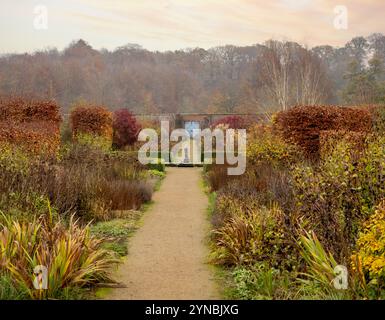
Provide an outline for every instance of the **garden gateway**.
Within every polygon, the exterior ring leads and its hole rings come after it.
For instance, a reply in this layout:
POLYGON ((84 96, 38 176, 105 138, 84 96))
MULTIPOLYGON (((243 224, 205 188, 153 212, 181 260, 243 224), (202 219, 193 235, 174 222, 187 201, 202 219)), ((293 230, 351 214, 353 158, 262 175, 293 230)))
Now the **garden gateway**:
POLYGON ((138 141, 145 142, 138 152, 138 158, 140 162, 145 165, 161 161, 167 165, 180 165, 187 164, 192 165, 211 164, 213 163, 230 165, 227 169, 228 175, 242 175, 246 169, 246 151, 247 135, 245 129, 226 129, 216 128, 212 130, 208 128, 202 130, 198 128, 193 128, 192 130, 182 129, 173 129, 170 135, 170 125, 169 121, 161 121, 160 142, 158 131, 148 128, 141 130, 138 136, 138 141), (213 142, 215 142, 215 152, 213 152, 213 142), (171 142, 173 145, 170 151, 171 142))

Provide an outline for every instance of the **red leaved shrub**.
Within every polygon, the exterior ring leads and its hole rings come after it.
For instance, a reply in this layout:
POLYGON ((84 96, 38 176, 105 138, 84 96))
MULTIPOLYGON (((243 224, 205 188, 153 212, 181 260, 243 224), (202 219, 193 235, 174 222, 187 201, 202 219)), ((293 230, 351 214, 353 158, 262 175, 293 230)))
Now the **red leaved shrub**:
POLYGON ((298 106, 287 111, 278 113, 275 119, 274 128, 278 133, 282 135, 284 139, 291 143, 294 143, 302 147, 306 155, 310 158, 318 158, 320 147, 320 132, 323 131, 333 130, 340 131, 340 130, 357 132, 369 132, 372 128, 372 116, 368 109, 361 108, 354 108, 331 106, 298 106))
POLYGON ((75 138, 79 134, 89 134, 93 135, 100 136, 112 139, 112 114, 105 107, 99 106, 85 105, 81 105, 74 108, 71 112, 70 118, 73 137, 75 138))
POLYGON ((113 117, 113 145, 117 148, 122 148, 126 146, 134 144, 137 140, 137 137, 140 131, 141 127, 137 122, 134 116, 126 109, 122 109, 114 112, 113 117))

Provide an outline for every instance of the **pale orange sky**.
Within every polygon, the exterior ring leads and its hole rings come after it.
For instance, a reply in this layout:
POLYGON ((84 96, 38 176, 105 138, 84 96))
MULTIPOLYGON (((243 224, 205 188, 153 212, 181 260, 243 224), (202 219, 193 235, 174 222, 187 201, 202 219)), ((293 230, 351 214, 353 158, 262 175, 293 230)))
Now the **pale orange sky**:
POLYGON ((98 49, 104 47, 110 49, 129 43, 137 43, 150 50, 171 50, 190 47, 200 47, 207 48, 224 44, 245 45, 261 43, 271 38, 291 40, 310 46, 325 44, 340 46, 355 36, 361 35, 366 36, 375 32, 385 33, 385 0, 267 0, 1 0, 0 9, 0 53, 32 51, 50 46, 54 46, 62 49, 72 40, 82 38, 98 49), (348 8, 349 25, 347 30, 336 30, 332 24, 335 18, 334 7, 342 4, 348 8), (48 30, 34 30, 33 23, 35 18, 34 7, 38 4, 46 5, 48 12, 48 30))

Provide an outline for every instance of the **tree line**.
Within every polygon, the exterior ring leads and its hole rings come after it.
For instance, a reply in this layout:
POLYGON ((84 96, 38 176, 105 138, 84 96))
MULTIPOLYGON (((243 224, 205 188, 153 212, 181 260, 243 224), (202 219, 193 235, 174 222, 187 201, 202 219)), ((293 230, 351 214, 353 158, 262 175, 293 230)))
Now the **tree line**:
POLYGON ((354 38, 343 47, 319 46, 310 49, 293 42, 271 40, 261 44, 241 47, 229 45, 207 49, 196 48, 163 52, 149 51, 136 44, 129 44, 111 51, 104 49, 96 50, 83 40, 74 41, 62 51, 52 48, 32 53, 4 55, 0 57, 0 95, 30 96, 55 99, 62 107, 62 112, 66 114, 74 103, 84 100, 97 104, 106 105, 113 109, 127 108, 136 113, 168 113, 189 112, 212 113, 249 113, 285 110, 294 105, 337 104, 359 105, 385 102, 385 79, 383 66, 385 59, 385 35, 374 34, 366 38, 362 37, 354 38))

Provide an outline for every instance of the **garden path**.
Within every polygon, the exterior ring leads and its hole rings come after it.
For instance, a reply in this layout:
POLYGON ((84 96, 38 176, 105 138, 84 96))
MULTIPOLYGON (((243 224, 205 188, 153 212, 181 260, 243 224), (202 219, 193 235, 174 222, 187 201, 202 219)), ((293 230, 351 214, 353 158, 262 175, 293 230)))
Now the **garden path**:
POLYGON ((208 200, 200 185, 201 169, 197 168, 167 168, 167 175, 159 191, 154 194, 154 204, 145 215, 142 226, 130 240, 129 253, 125 261, 118 271, 117 280, 123 284, 125 288, 114 288, 106 299, 164 299, 220 299, 214 278, 214 274, 207 262, 208 250, 206 238, 209 226, 206 211, 208 200))

